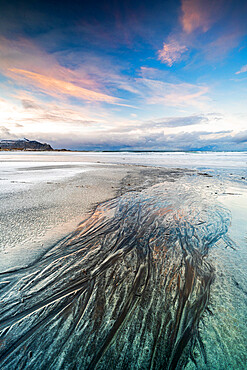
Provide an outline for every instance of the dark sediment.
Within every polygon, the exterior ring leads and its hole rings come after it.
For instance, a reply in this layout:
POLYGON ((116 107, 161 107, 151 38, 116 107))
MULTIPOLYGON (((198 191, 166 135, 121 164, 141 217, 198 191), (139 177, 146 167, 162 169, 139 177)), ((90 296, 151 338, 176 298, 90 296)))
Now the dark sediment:
MULTIPOLYGON (((199 331, 199 323, 207 307, 215 271, 207 261, 208 250, 220 239, 226 235, 230 221, 229 213, 223 208, 215 204, 213 200, 200 194, 200 187, 192 182, 188 184, 178 180, 175 186, 165 183, 154 186, 140 192, 130 192, 98 206, 92 216, 80 225, 76 231, 28 268, 1 275, 0 285, 1 303, 0 328, 1 332, 0 365, 5 369, 25 368, 42 369, 53 368, 74 369, 168 369, 183 368, 189 360, 196 362, 193 351, 196 345, 206 362, 206 355, 199 331)), ((128 177, 123 185, 128 186, 128 177)))

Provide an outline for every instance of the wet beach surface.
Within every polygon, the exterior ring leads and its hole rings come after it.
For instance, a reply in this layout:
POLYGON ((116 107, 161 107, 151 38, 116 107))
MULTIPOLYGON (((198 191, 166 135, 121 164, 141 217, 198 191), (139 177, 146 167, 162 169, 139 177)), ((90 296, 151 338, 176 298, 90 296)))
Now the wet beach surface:
POLYGON ((71 172, 68 177, 68 168, 65 169, 67 176, 64 176, 64 166, 57 165, 57 173, 51 168, 49 163, 36 168, 32 165, 27 167, 28 163, 17 164, 17 170, 12 170, 11 174, 1 171, 2 176, 5 180, 0 181, 0 272, 19 267, 25 266, 59 240, 72 232, 83 219, 91 213, 96 204, 114 197, 121 179, 129 172, 122 166, 99 165, 95 164, 76 166, 76 173, 73 166, 68 165, 71 172))
POLYGON ((112 199, 99 204, 87 218, 75 231, 31 259, 28 266, 1 274, 0 357, 1 367, 9 369, 23 368, 38 369, 52 368, 105 369, 162 369, 197 369, 244 369, 246 362, 246 256, 246 188, 236 183, 231 187, 208 173, 191 170, 133 167, 126 166, 125 175, 121 174, 112 199))

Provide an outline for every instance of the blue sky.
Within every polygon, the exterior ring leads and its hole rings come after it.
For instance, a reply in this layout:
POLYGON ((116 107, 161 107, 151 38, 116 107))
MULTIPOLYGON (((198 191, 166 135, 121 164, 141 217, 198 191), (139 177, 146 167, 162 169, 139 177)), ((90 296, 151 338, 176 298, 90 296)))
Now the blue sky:
POLYGON ((226 0, 211 1, 195 0, 169 1, 103 1, 99 2, 67 1, 1 1, 0 6, 0 139, 30 138, 51 143, 55 148, 86 149, 191 150, 247 150, 247 2, 226 0))

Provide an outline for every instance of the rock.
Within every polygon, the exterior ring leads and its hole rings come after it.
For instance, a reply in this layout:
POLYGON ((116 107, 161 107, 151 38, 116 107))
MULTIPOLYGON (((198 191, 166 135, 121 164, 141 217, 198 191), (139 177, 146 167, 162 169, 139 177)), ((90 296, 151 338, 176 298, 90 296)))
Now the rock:
POLYGON ((21 139, 19 140, 0 140, 0 150, 35 150, 48 151, 52 151, 53 149, 49 144, 45 143, 41 143, 37 141, 31 141, 27 139, 21 139))

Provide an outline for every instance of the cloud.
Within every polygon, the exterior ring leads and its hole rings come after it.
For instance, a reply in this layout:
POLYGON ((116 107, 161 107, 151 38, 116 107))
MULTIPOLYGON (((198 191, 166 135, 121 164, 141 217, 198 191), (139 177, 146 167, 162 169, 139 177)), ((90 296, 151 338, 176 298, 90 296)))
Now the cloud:
POLYGON ((125 105, 123 100, 106 92, 107 85, 111 87, 112 84, 118 85, 120 89, 131 91, 131 86, 126 79, 113 72, 117 69, 112 67, 108 68, 109 74, 109 80, 107 80, 105 68, 99 68, 98 65, 104 65, 103 61, 96 58, 90 60, 87 57, 87 63, 82 61, 78 65, 78 60, 81 60, 80 55, 73 55, 73 63, 69 60, 65 63, 66 56, 62 54, 49 54, 27 39, 21 38, 14 40, 9 40, 0 36, 0 52, 1 56, 0 63, 0 72, 28 90, 31 87, 34 93, 41 92, 54 97, 73 97, 84 100, 88 102, 100 102, 119 105, 125 105), (65 65, 72 65, 77 62, 75 67, 71 69, 62 65, 58 62, 57 57, 65 65))
MULTIPOLYGON (((0 48, 3 57, 0 61, 0 70, 17 84, 16 88, 21 88, 34 94, 42 93, 64 103, 69 99, 77 104, 79 99, 88 103, 106 103, 119 106, 134 107, 128 103, 128 99, 135 103, 139 104, 143 102, 150 104, 159 104, 177 107, 193 106, 204 107, 207 99, 206 96, 208 89, 206 86, 202 86, 182 83, 175 84, 159 81, 153 78, 139 78, 135 79, 133 75, 124 74, 120 65, 114 65, 112 59, 106 58, 98 57, 90 53, 86 54, 80 59, 75 51, 66 59, 64 52, 53 55, 49 55, 32 43, 24 39, 9 42, 4 38, 0 48), (59 64, 56 58, 67 63, 66 65, 71 65, 71 59, 74 63, 74 69, 67 68, 59 64)), ((171 61, 175 61, 182 49, 175 45, 169 57, 171 61)), ((159 73, 155 68, 141 67, 141 73, 145 75, 159 73)), ((24 102, 27 109, 30 102, 24 102)))
MULTIPOLYGON (((133 74, 129 75, 122 72, 125 71, 126 73, 126 65, 118 57, 117 61, 107 57, 107 56, 102 57, 91 53, 84 53, 81 59, 81 63, 77 70, 79 73, 87 71, 87 74, 92 80, 97 81, 98 85, 103 87, 106 86, 110 87, 114 91, 124 91, 133 94, 138 94, 138 90, 134 86, 134 81, 133 74)), ((72 59, 75 60, 78 56, 72 54, 72 59)))
POLYGON ((41 134, 47 133, 47 137, 51 132, 63 132, 69 136, 71 132, 75 137, 79 135, 83 135, 85 129, 89 131, 97 130, 101 127, 105 125, 105 117, 101 117, 101 113, 96 112, 92 113, 91 110, 86 107, 76 107, 68 105, 64 103, 62 105, 40 101, 31 97, 26 94, 15 97, 15 102, 11 102, 3 99, 0 100, 0 121, 9 131, 1 131, 2 136, 9 138, 10 134, 20 138, 25 137, 31 137, 39 139, 41 134))
POLYGON ((203 60, 224 59, 227 53, 231 50, 237 47, 246 34, 246 20, 244 16, 247 5, 243 2, 240 7, 238 2, 223 0, 214 1, 210 0, 182 0, 181 3, 179 23, 168 35, 164 43, 164 48, 158 51, 159 59, 171 67, 176 62, 182 60, 188 50, 192 51, 191 55, 196 57, 197 64, 199 56, 203 60))
POLYGON ((238 71, 234 74, 238 74, 247 72, 247 65, 243 65, 245 66, 241 66, 243 67, 238 71))
POLYGON ((247 130, 243 131, 242 131, 238 133, 234 136, 233 141, 239 144, 246 143, 247 143, 247 130))
POLYGON ((222 14, 221 8, 223 4, 223 0, 218 0, 217 2, 213 1, 199 0, 182 0, 181 8, 182 12, 181 21, 183 29, 188 35, 196 30, 199 30, 203 32, 207 32, 216 21, 222 14))
MULTIPOLYGON (((141 66, 140 69, 139 74, 144 78, 158 78, 164 74, 164 71, 156 68, 151 67, 141 66)), ((166 72, 165 73, 166 75, 166 72)))
POLYGON ((110 132, 115 134, 120 133, 118 134, 130 132, 133 136, 138 132, 147 132, 154 131, 163 133, 165 128, 171 128, 185 127, 202 124, 206 124, 220 118, 217 114, 210 114, 205 115, 201 114, 202 115, 196 115, 176 117, 166 117, 158 118, 146 121, 138 121, 138 120, 126 122, 120 122, 116 125, 112 127, 108 128, 110 132))
POLYGON ((21 100, 24 109, 31 109, 38 110, 42 108, 36 103, 32 100, 30 99, 22 99, 22 102, 21 100))
POLYGON ((203 52, 207 59, 208 60, 215 60, 220 59, 225 60, 226 56, 227 53, 235 48, 239 45, 241 39, 245 33, 245 31, 240 27, 233 25, 229 24, 227 28, 222 34, 218 35, 216 35, 213 41, 208 43, 205 45, 201 46, 203 52))
POLYGON ((18 97, 21 105, 10 104, 1 99, 0 104, 1 121, 5 122, 0 129, 1 139, 13 139, 26 137, 44 142, 50 142, 54 148, 64 147, 70 149, 126 149, 149 150, 196 150, 201 149, 228 150, 232 147, 236 150, 247 150, 247 131, 235 132, 222 129, 214 132, 215 120, 222 120, 226 117, 216 113, 199 114, 183 116, 155 118, 147 121, 135 120, 114 120, 113 116, 100 118, 95 115, 86 112, 85 108, 77 107, 77 110, 73 107, 51 103, 44 103, 26 95, 18 97))
POLYGON ((8 74, 16 81, 25 82, 34 86, 42 91, 48 95, 54 96, 56 97, 61 94, 82 99, 89 101, 97 101, 109 103, 114 104, 121 104, 119 99, 112 96, 80 87, 73 83, 62 80, 48 76, 38 73, 33 72, 26 70, 14 68, 8 68, 8 74))
POLYGON ((204 123, 208 123, 212 118, 205 115, 190 115, 192 116, 174 117, 167 117, 161 118, 157 120, 151 120, 146 122, 145 126, 149 126, 151 125, 154 127, 168 127, 172 128, 177 127, 182 127, 200 124, 204 123))
POLYGON ((5 139, 12 138, 13 136, 13 134, 10 130, 10 129, 4 126, 0 126, 0 139, 4 138, 5 139))
POLYGON ((234 150, 246 150, 246 132, 242 134, 245 135, 245 141, 239 141, 238 135, 229 130, 225 131, 218 131, 214 132, 210 131, 203 131, 183 132, 171 134, 166 134, 163 132, 148 133, 144 131, 141 131, 135 135, 130 132, 109 132, 99 131, 96 135, 92 133, 88 132, 82 136, 78 137, 72 135, 69 137, 63 134, 53 135, 48 136, 44 134, 40 136, 40 140, 51 143, 55 147, 65 147, 73 149, 89 150, 93 150, 97 149, 102 150, 168 150, 172 151, 181 150, 229 150, 229 146, 234 146, 234 150))
POLYGON ((205 85, 200 85, 185 83, 172 83, 166 82, 150 79, 145 78, 137 79, 138 83, 144 87, 139 89, 145 98, 148 104, 164 104, 168 106, 175 107, 193 107, 199 109, 206 109, 209 101, 207 94, 209 91, 209 87, 205 85))
POLYGON ((164 63, 171 67, 174 63, 179 61, 182 59, 182 55, 189 49, 184 45, 180 45, 177 41, 174 40, 169 43, 164 43, 162 49, 158 51, 158 59, 160 60, 164 63))
POLYGON ((106 126, 105 132, 109 131, 112 134, 123 134, 128 133, 134 137, 137 135, 144 133, 146 134, 155 133, 162 135, 166 132, 172 132, 177 131, 182 129, 186 129, 189 127, 198 125, 198 127, 202 127, 206 125, 213 124, 217 121, 222 119, 222 115, 218 113, 208 113, 206 114, 202 114, 186 116, 174 117, 167 117, 157 118, 146 121, 137 120, 124 122, 119 122, 117 125, 108 127, 106 126))

